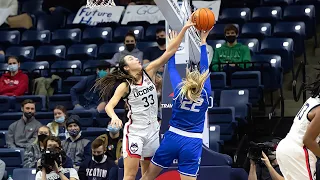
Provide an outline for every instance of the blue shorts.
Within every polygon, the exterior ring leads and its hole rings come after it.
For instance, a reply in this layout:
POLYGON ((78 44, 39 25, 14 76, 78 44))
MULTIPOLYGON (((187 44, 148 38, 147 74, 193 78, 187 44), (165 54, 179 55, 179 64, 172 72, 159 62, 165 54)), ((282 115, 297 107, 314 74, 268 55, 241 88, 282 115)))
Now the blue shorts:
POLYGON ((198 138, 193 138, 182 136, 171 131, 167 131, 164 135, 164 138, 154 156, 151 160, 153 164, 162 168, 168 168, 172 164, 174 159, 178 159, 178 169, 179 173, 183 175, 195 177, 197 176, 200 164, 202 151, 202 139, 198 138))

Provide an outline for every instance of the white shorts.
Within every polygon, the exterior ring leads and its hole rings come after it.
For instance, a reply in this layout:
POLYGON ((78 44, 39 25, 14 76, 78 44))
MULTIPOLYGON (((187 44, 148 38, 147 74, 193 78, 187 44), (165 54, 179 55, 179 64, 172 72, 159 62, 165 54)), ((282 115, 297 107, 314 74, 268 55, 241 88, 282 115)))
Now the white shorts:
POLYGON ((146 128, 141 128, 136 125, 132 124, 126 123, 124 129, 122 149, 123 149, 123 158, 130 157, 134 158, 138 158, 142 160, 151 160, 151 159, 155 153, 159 146, 159 131, 160 127, 159 123, 156 121, 152 123, 146 128))
POLYGON ((277 147, 276 152, 276 158, 279 165, 281 171, 285 179, 286 180, 315 180, 316 178, 316 165, 317 159, 315 155, 309 150, 304 146, 291 139, 289 138, 291 137, 287 137, 282 140, 281 141, 277 147))

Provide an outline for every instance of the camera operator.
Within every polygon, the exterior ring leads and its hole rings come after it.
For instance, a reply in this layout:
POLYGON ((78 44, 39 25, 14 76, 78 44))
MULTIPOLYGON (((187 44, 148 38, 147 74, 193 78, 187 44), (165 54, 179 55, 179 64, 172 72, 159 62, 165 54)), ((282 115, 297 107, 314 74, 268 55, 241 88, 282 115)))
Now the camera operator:
POLYGON ((46 138, 44 142, 44 147, 46 151, 44 153, 41 158, 41 165, 39 168, 42 170, 37 172, 36 176, 36 180, 79 180, 79 178, 77 172, 74 168, 63 168, 62 166, 62 162, 64 162, 66 158, 66 154, 63 152, 60 139, 57 137, 49 136, 51 137, 46 138))

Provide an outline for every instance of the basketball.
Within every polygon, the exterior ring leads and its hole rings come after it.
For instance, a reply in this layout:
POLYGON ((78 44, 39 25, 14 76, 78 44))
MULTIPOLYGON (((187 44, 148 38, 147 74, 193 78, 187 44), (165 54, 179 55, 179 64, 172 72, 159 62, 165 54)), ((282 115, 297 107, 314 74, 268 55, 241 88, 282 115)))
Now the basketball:
POLYGON ((215 16, 213 12, 210 9, 206 8, 200 8, 196 10, 192 16, 192 22, 196 24, 195 27, 196 29, 201 30, 207 31, 211 29, 215 23, 215 16))

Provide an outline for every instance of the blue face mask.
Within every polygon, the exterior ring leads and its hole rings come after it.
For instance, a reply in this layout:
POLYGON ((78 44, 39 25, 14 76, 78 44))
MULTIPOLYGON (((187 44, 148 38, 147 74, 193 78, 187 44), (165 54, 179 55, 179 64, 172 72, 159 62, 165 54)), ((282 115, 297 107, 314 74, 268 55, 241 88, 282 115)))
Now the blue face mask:
POLYGON ((105 77, 107 74, 108 73, 104 70, 100 70, 98 73, 98 77, 101 78, 105 77))
POLYGON ((59 123, 63 123, 65 121, 65 117, 63 116, 60 117, 55 119, 55 122, 59 123))
POLYGON ((108 125, 107 130, 112 133, 115 134, 119 132, 120 128, 114 127, 113 127, 110 125, 108 125))
POLYGON ((8 70, 11 72, 16 72, 18 69, 18 64, 10 64, 12 65, 8 65, 8 70))

